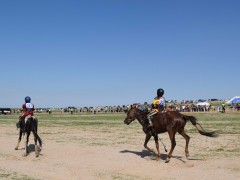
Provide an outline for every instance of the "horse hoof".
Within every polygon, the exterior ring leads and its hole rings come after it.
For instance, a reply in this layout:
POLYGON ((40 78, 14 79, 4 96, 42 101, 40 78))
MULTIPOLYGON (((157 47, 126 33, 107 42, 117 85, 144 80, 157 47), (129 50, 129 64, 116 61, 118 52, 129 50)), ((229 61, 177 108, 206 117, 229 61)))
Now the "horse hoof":
POLYGON ((35 157, 39 157, 39 151, 37 151, 39 150, 35 151, 35 157))
POLYGON ((29 154, 25 153, 21 156, 25 157, 29 154))
POLYGON ((148 150, 152 153, 156 152, 153 150, 155 149, 153 149, 148 150))
POLYGON ((170 161, 170 159, 168 157, 165 161, 165 163, 169 163, 170 161))
POLYGON ((18 150, 18 147, 15 147, 15 150, 18 150))

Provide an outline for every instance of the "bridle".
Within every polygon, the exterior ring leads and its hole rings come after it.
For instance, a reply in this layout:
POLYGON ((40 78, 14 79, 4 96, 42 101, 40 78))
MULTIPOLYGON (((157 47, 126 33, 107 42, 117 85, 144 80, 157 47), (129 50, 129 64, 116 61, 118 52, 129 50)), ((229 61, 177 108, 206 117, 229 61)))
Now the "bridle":
POLYGON ((129 119, 125 119, 125 123, 128 125, 136 119, 131 119, 127 118, 129 119))
MULTIPOLYGON (((135 114, 135 117, 133 119, 129 118, 125 119, 125 120, 128 125, 133 121, 136 119, 140 120, 139 121, 144 127, 145 125, 144 119, 140 118, 138 119, 136 116, 135 114)), ((138 117, 140 112, 139 111, 134 113, 138 114, 137 115, 138 117)), ((141 111, 141 110, 137 108, 137 109, 141 111)))

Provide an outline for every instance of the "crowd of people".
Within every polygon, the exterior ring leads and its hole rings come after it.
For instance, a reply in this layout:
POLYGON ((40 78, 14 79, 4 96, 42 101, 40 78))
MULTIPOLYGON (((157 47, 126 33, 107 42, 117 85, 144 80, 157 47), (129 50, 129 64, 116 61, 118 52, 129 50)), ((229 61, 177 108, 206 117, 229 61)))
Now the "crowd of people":
POLYGON ((239 111, 240 109, 240 103, 238 102, 234 103, 231 104, 233 111, 236 111, 234 110, 239 111))
MULTIPOLYGON (((94 113, 92 114, 101 113, 125 113, 130 109, 131 105, 119 105, 117 106, 106 106, 86 107, 77 107, 57 108, 37 108, 33 111, 36 113, 47 113, 51 114, 52 112, 57 113, 63 113, 61 114, 68 113, 94 113)), ((177 111, 182 112, 213 112, 211 111, 225 112, 226 108, 229 110, 236 111, 240 111, 240 103, 236 103, 232 105, 225 105, 225 103, 224 102, 217 104, 212 105, 211 102, 209 106, 205 105, 203 105, 197 106, 196 103, 180 103, 176 102, 174 103, 170 103, 166 102, 166 108, 169 110, 177 111)), ((149 103, 145 102, 146 103, 134 103, 137 104, 142 105, 148 108, 149 112, 151 111, 152 107, 153 106, 149 103)), ((21 113, 19 109, 12 109, 6 114, 15 113, 21 113)))
MULTIPOLYGON (((150 112, 153 114, 158 110, 159 110, 159 105, 164 106, 165 110, 170 110, 182 112, 207 112, 212 111, 225 112, 227 107, 228 110, 236 111, 240 111, 240 103, 238 102, 226 105, 224 101, 219 101, 217 102, 215 101, 207 103, 204 105, 200 105, 199 106, 197 102, 189 101, 184 101, 180 102, 174 101, 167 101, 163 98, 162 93, 164 93, 163 89, 159 89, 163 92, 160 93, 160 95, 158 91, 157 97, 155 97, 152 103, 150 103, 144 102, 143 104, 139 103, 134 103, 136 104, 145 106, 148 110, 150 112)), ((95 113, 93 114, 100 113, 120 113, 125 112, 125 113, 130 109, 131 105, 119 105, 117 106, 107 106, 85 107, 78 107, 56 108, 32 108, 35 113, 47 113, 51 114, 52 112, 57 113, 95 113)), ((21 109, 15 109, 5 108, 1 110, 2 114, 21 113, 21 109)), ((26 103, 29 103, 30 96, 25 98, 26 103)), ((24 109, 29 108, 28 106, 24 109)), ((148 117, 151 118, 151 116, 148 117)))

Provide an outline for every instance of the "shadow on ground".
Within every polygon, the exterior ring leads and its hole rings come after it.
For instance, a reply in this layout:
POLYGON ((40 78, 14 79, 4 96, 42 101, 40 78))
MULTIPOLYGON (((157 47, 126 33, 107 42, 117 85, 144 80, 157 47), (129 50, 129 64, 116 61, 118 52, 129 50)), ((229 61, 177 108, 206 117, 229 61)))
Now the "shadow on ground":
MULTIPOLYGON (((142 158, 148 157, 154 155, 154 156, 158 154, 154 153, 156 152, 152 153, 146 150, 143 150, 139 152, 139 151, 123 150, 119 152, 122 153, 129 153, 134 154, 141 157, 142 158)), ((201 161, 204 159, 194 158, 190 158, 186 159, 185 157, 179 156, 172 156, 172 158, 174 158, 184 163, 185 163, 189 160, 196 160, 201 161)), ((161 160, 166 160, 167 156, 167 154, 161 154, 160 157, 161 160)))

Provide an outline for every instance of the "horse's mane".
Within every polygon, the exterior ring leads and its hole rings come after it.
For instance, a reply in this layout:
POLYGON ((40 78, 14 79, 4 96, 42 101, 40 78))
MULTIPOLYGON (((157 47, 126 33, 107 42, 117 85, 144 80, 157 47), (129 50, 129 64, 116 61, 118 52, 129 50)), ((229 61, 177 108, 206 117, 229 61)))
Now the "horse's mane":
POLYGON ((148 108, 147 108, 144 106, 139 106, 135 108, 142 118, 144 124, 147 125, 148 123, 147 114, 149 113, 148 108))
POLYGON ((148 108, 144 106, 140 105, 136 107, 138 108, 137 109, 141 111, 142 113, 147 114, 149 113, 148 108))

